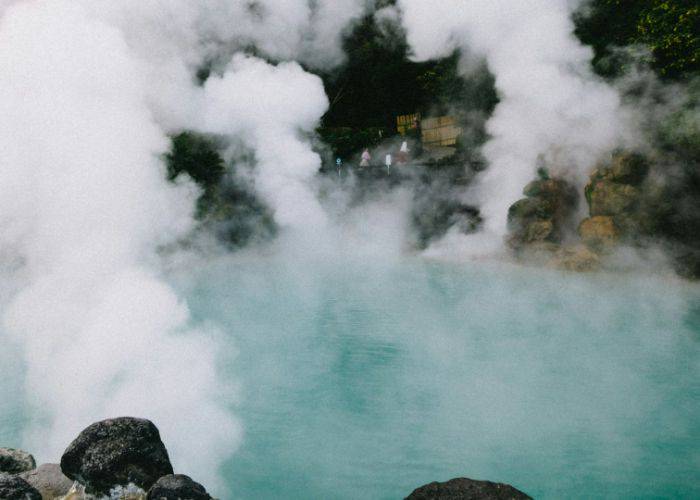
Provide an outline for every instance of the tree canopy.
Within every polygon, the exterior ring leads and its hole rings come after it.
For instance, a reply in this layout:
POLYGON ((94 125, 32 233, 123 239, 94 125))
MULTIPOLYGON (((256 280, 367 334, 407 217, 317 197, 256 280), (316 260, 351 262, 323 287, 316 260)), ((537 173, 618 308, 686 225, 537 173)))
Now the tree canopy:
POLYGON ((583 42, 592 46, 595 51, 594 66, 598 72, 606 76, 614 76, 620 72, 620 59, 616 57, 615 48, 638 44, 647 47, 651 56, 651 65, 661 77, 671 79, 685 79, 697 74, 700 69, 700 6, 696 0, 590 0, 575 14, 576 33, 583 42))

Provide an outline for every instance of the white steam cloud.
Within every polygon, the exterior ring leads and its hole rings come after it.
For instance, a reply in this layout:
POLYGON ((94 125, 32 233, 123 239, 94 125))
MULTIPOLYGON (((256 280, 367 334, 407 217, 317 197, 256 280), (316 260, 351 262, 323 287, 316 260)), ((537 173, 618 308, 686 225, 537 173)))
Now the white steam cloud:
POLYGON ((259 59, 236 56, 223 76, 211 78, 207 81, 203 92, 204 108, 202 131, 241 138, 256 151, 256 177, 258 190, 272 206, 278 223, 286 227, 318 229, 326 225, 325 215, 317 199, 312 181, 321 165, 321 160, 302 135, 313 131, 328 106, 328 101, 320 78, 307 73, 296 63, 284 63, 274 67, 259 59))
POLYGON ((26 437, 40 458, 55 460, 83 427, 102 418, 130 413, 151 418, 159 424, 177 467, 186 467, 205 480, 214 481, 215 470, 187 458, 207 453, 221 461, 236 446, 240 427, 228 412, 214 372, 217 344, 205 333, 188 330, 188 309, 158 276, 155 249, 190 229, 193 190, 167 186, 158 157, 168 145, 165 136, 152 120, 145 103, 145 81, 138 65, 133 64, 127 47, 119 32, 87 17, 80 7, 69 1, 20 3, 5 13, 0 28, 0 207, 3 244, 23 256, 25 285, 3 314, 4 328, 27 348, 27 396, 39 416, 26 437))
POLYGON ((320 79, 307 73, 295 62, 270 63, 237 53, 255 47, 256 53, 276 61, 295 59, 316 67, 330 67, 342 61, 341 38, 344 27, 363 13, 368 1, 212 1, 8 0, 0 3, 0 234, 4 257, 23 264, 5 273, 18 290, 2 313, 3 330, 25 348, 27 400, 36 413, 26 434, 27 446, 42 459, 57 461, 65 447, 82 428, 98 419, 131 414, 153 419, 160 428, 177 471, 187 472, 217 492, 217 468, 236 448, 242 432, 230 409, 233 390, 217 377, 216 366, 222 347, 215 333, 192 328, 188 308, 161 277, 158 249, 190 231, 196 190, 189 184, 174 186, 166 182, 161 156, 168 148, 167 134, 187 127, 236 138, 255 151, 256 188, 272 207, 280 226, 321 228, 327 219, 316 198, 312 178, 321 163, 307 139, 328 105, 320 79), (193 75, 200 64, 218 58, 219 70, 201 87, 193 75))
MULTIPOLYGON (((489 167, 478 180, 475 190, 486 224, 486 232, 499 238, 504 235, 508 207, 521 196, 522 188, 535 177, 538 162, 542 160, 556 174, 565 174, 579 181, 586 175, 586 171, 601 154, 620 144, 625 135, 618 94, 593 75, 589 67, 592 52, 574 37, 571 15, 576 3, 568 0, 535 0, 524 2, 505 0, 443 0, 439 2, 426 2, 419 0, 398 0, 410 44, 417 58, 422 60, 446 55, 461 48, 467 69, 470 57, 484 58, 494 76, 500 102, 486 126, 490 137, 483 149, 489 167)), ((475 241, 475 247, 485 247, 475 241)))

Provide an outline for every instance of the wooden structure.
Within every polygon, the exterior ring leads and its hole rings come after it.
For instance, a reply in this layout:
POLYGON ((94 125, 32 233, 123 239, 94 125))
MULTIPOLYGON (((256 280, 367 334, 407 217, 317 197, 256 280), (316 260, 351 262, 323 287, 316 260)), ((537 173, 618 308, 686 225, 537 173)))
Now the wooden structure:
POLYGON ((402 115, 397 117, 397 129, 400 134, 404 136, 413 128, 416 120, 420 120, 422 116, 418 113, 414 113, 416 114, 402 115))
POLYGON ((421 139, 424 148, 455 147, 458 138, 462 132, 462 128, 457 124, 457 120, 452 116, 444 116, 427 118, 421 119, 420 114, 416 114, 404 115, 397 117, 397 130, 402 135, 407 135, 413 127, 416 120, 420 120, 421 132, 421 139))
POLYGON ((452 147, 456 145, 458 138, 462 132, 462 128, 458 126, 456 119, 451 116, 442 116, 440 117, 428 118, 421 120, 422 136, 422 140, 424 148, 439 147, 452 147))

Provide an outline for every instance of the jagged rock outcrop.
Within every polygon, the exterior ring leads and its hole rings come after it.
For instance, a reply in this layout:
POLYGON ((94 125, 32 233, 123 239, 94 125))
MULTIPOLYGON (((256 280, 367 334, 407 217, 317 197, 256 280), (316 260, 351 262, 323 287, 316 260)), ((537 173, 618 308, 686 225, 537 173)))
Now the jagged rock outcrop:
POLYGON ((34 469, 36 465, 34 457, 30 454, 24 451, 10 448, 0 448, 0 473, 17 474, 34 469))
POLYGON ((510 247, 517 251, 527 250, 528 246, 544 242, 555 243, 561 242, 568 222, 576 209, 578 196, 574 187, 564 180, 544 178, 532 182, 526 186, 523 192, 526 197, 516 202, 510 207, 508 215, 509 241, 510 247))
POLYGON ((578 228, 583 241, 597 251, 608 249, 618 243, 637 243, 654 234, 659 223, 658 195, 652 187, 643 185, 650 167, 647 159, 637 153, 617 152, 607 164, 599 165, 592 173, 584 191, 589 207, 590 218, 584 220, 578 228))
POLYGON ((66 476, 85 485, 87 493, 108 494, 112 487, 132 483, 146 490, 152 486, 160 477, 174 473, 166 449, 154 424, 147 420, 128 417, 122 417, 94 423, 81 432, 77 438, 71 443, 61 458, 61 469, 66 476))
POLYGON ((39 492, 23 479, 15 475, 0 473, 0 499, 5 500, 42 500, 42 496, 39 492))
POLYGON ((148 492, 147 500, 179 500, 183 499, 192 500, 211 500, 212 497, 209 495, 204 487, 187 476, 179 475, 168 475, 160 478, 151 488, 148 492))
POLYGON ((58 464, 42 464, 38 468, 18 475, 38 491, 44 500, 58 498, 68 494, 74 482, 64 475, 58 464))
POLYGON ((413 491, 405 500, 527 500, 531 500, 531 497, 511 486, 506 484, 474 480, 466 478, 458 478, 443 482, 434 482, 421 487, 413 491))

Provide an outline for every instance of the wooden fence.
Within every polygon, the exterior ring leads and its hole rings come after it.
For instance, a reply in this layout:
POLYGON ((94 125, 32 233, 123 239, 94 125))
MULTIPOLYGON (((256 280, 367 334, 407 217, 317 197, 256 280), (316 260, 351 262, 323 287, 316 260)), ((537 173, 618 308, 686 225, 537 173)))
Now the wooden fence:
POLYGON ((445 116, 426 118, 421 120, 420 114, 411 114, 397 117, 397 129, 400 134, 406 135, 413 126, 416 119, 420 120, 422 132, 422 142, 424 147, 447 147, 456 145, 458 137, 462 132, 462 128, 458 126, 456 119, 451 116, 445 116))

